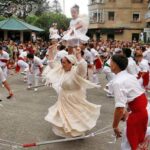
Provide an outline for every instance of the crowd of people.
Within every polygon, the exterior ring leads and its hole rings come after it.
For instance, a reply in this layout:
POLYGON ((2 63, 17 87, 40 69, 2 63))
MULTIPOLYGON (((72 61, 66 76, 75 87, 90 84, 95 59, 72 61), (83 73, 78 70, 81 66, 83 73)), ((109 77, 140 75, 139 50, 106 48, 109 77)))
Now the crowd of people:
POLYGON ((51 123, 53 127, 53 132, 57 135, 63 137, 71 137, 82 136, 94 127, 100 115, 100 111, 101 105, 96 105, 91 103, 86 100, 86 89, 93 88, 101 88, 101 82, 99 76, 101 73, 105 74, 108 83, 104 89, 108 97, 114 97, 115 101, 115 108, 113 126, 114 132, 117 138, 122 137, 119 127, 120 120, 123 120, 127 122, 127 126, 123 137, 122 150, 136 150, 138 147, 150 133, 148 125, 149 123, 149 106, 146 93, 149 89, 150 52, 150 45, 148 44, 143 45, 136 41, 130 42, 131 41, 100 40, 94 41, 89 39, 86 35, 87 28, 86 24, 79 16, 79 7, 76 5, 71 8, 71 13, 73 18, 68 29, 63 37, 57 35, 56 24, 54 24, 54 29, 51 29, 51 33, 50 38, 50 42, 38 41, 22 43, 18 44, 12 41, 6 41, 0 42, 0 80, 9 92, 9 96, 6 98, 11 98, 14 94, 6 80, 9 73, 14 74, 21 72, 24 74, 24 82, 27 83, 27 89, 34 88, 35 93, 38 89, 39 81, 42 77, 44 83, 54 88, 58 96, 58 101, 50 108, 45 120, 51 123))

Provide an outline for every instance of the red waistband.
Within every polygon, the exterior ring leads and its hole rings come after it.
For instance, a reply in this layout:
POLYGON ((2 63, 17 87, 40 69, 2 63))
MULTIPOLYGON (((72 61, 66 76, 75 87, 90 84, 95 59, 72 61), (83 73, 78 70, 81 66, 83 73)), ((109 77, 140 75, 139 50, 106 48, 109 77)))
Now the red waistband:
POLYGON ((131 111, 134 112, 139 112, 146 109, 148 101, 147 102, 147 98, 144 92, 143 94, 142 94, 133 100, 132 102, 128 103, 128 105, 131 111))

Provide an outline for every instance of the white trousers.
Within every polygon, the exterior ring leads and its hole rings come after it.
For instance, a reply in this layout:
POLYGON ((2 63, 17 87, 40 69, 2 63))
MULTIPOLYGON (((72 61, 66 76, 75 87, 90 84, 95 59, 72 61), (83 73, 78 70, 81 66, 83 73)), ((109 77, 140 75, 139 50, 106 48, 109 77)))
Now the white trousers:
POLYGON ((39 69, 34 70, 32 73, 29 71, 28 70, 27 77, 27 81, 28 85, 38 86, 40 77, 39 76, 40 72, 39 69))
POLYGON ((29 68, 29 66, 26 62, 22 60, 18 60, 18 62, 17 63, 20 68, 24 71, 24 70, 29 68))

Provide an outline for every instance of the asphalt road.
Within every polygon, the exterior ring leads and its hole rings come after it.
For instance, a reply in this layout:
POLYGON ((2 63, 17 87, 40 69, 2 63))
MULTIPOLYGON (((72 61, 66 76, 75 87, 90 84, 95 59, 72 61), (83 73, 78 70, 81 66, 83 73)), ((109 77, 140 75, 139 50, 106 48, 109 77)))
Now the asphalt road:
MULTIPOLYGON (((9 77, 9 82, 15 94, 14 98, 8 101, 5 97, 7 96, 7 92, 4 88, 0 87, 0 98, 4 100, 0 104, 0 139, 12 141, 19 143, 27 143, 47 141, 52 140, 58 139, 60 138, 54 135, 51 129, 51 124, 45 121, 44 118, 48 111, 48 108, 54 104, 57 100, 57 96, 55 92, 52 88, 48 87, 43 87, 39 88, 38 92, 30 91, 26 90, 26 84, 24 83, 21 75, 14 75, 9 77)), ((69 142, 53 144, 45 145, 38 147, 26 149, 29 150, 120 150, 120 145, 121 139, 114 144, 110 144, 109 142, 115 140, 112 136, 113 132, 109 130, 109 132, 87 139, 69 142)), ((101 129, 108 126, 112 124, 113 115, 114 107, 114 100, 106 97, 106 93, 103 91, 102 87, 100 90, 94 89, 88 91, 88 100, 93 103, 102 105, 100 117, 95 128, 91 132, 101 129)), ((100 75, 100 80, 103 88, 106 83, 104 75, 100 75)), ((12 149, 2 145, 0 144, 0 150, 7 150, 12 149)))

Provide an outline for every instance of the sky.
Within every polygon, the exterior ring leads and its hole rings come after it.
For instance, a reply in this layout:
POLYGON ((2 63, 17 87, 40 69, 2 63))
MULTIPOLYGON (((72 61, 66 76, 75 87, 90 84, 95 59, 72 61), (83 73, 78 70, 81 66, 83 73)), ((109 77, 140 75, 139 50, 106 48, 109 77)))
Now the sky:
MULTIPOLYGON (((88 0, 64 0, 65 2, 65 13, 67 17, 71 17, 70 10, 71 7, 76 4, 80 6, 80 14, 88 14, 88 0)), ((58 0, 61 4, 63 10, 63 0, 58 0)), ((54 0, 50 0, 48 1, 52 1, 54 0)))

